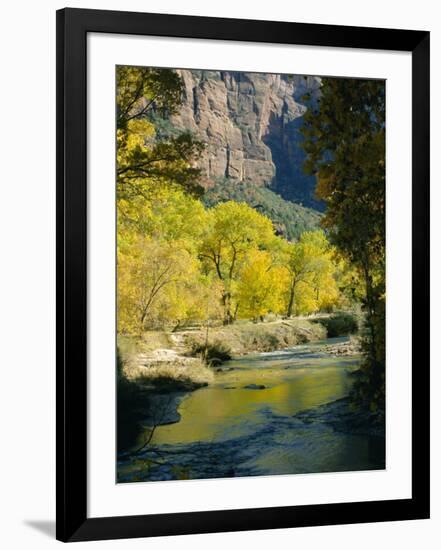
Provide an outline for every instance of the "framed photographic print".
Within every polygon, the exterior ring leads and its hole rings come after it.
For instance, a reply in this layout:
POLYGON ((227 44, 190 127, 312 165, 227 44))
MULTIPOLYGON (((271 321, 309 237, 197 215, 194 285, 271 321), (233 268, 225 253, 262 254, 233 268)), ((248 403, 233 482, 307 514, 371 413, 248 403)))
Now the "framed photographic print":
POLYGON ((72 9, 57 11, 57 539, 73 541, 429 518, 429 36, 428 32, 72 9))

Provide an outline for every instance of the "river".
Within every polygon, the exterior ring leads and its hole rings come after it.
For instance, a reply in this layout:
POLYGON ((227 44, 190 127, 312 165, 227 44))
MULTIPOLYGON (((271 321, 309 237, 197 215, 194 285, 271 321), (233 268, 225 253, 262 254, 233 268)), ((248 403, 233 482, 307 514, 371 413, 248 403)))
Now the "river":
MULTIPOLYGON (((359 356, 332 356, 323 350, 324 345, 343 342, 346 338, 335 338, 319 342, 296 346, 290 349, 244 356, 225 363, 216 371, 214 384, 192 392, 170 396, 168 403, 163 396, 161 402, 178 409, 180 420, 170 424, 157 426, 149 444, 142 453, 123 457, 118 463, 118 478, 119 482, 224 477, 384 469, 384 437, 362 431, 342 429, 338 407, 326 405, 348 396, 354 377, 350 374, 359 367, 359 356)), ((139 437, 139 442, 145 441, 150 430, 139 437)))

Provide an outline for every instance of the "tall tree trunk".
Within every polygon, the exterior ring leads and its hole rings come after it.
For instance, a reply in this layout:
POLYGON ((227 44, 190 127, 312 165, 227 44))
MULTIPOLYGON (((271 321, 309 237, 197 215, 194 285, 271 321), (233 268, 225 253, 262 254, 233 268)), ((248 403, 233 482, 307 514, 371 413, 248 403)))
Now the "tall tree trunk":
POLYGON ((228 325, 233 323, 233 316, 231 312, 231 294, 228 292, 224 292, 223 296, 222 297, 222 302, 224 309, 224 316, 223 323, 224 325, 228 325))
POLYGON ((287 317, 291 317, 292 315, 294 305, 295 291, 295 282, 291 285, 290 290, 290 292, 288 305, 287 310, 287 317))
POLYGON ((143 309, 143 310, 140 317, 140 324, 141 330, 144 330, 144 325, 148 310, 148 306, 143 309))
POLYGON ((235 322, 237 320, 237 316, 239 307, 239 303, 237 301, 236 303, 233 316, 233 321, 235 322))

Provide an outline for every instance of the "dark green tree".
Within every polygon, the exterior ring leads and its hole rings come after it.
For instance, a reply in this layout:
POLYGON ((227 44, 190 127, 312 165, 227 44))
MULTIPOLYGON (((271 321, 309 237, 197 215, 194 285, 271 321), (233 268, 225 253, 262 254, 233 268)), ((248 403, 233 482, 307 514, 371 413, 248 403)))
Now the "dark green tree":
POLYGON ((182 78, 172 69, 165 69, 119 66, 116 72, 117 98, 116 104, 117 132, 117 171, 118 199, 131 200, 146 193, 146 185, 168 183, 179 185, 192 194, 199 194, 202 190, 199 184, 200 171, 193 164, 203 151, 203 144, 197 140, 188 132, 177 133, 164 139, 158 139, 151 115, 168 117, 178 109, 182 101, 183 87, 182 78))
POLYGON ((364 361, 360 378, 354 389, 357 399, 372 409, 384 409, 385 377, 385 82, 377 80, 323 78, 320 98, 312 104, 304 117, 305 123, 303 130, 304 139, 303 146, 306 153, 305 170, 317 177, 316 195, 326 203, 326 212, 322 222, 328 231, 331 240, 345 257, 357 270, 362 281, 363 307, 365 312, 364 361))

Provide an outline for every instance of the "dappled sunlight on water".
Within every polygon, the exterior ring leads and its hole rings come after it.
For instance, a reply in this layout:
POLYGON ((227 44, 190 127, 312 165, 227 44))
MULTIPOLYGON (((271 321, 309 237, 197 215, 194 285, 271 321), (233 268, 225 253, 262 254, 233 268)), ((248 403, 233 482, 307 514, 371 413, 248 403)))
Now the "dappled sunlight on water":
MULTIPOLYGON (((320 407, 348 395, 353 377, 347 375, 358 368, 359 357, 333 357, 320 351, 322 342, 270 353, 250 355, 227 362, 216 372, 214 384, 187 394, 179 404, 180 421, 173 424, 158 426, 151 441, 151 449, 142 457, 123 460, 118 465, 119 481, 133 481, 223 477, 378 469, 384 468, 384 438, 367 435, 343 433, 332 428, 333 411, 299 417, 299 411, 321 411, 320 407), (149 457, 154 457, 154 461, 149 462, 149 457)), ((141 434, 139 441, 144 441, 149 433, 141 434)), ((323 343, 334 343, 343 339, 332 339, 323 343)))
POLYGON ((314 346, 298 346, 299 349, 288 350, 281 353, 255 355, 231 361, 223 365, 223 372, 216 373, 216 380, 214 384, 191 393, 183 400, 179 408, 181 419, 180 423, 157 427, 153 441, 154 445, 168 443, 174 444, 222 439, 249 433, 262 424, 262 419, 259 413, 262 409, 269 410, 278 415, 292 415, 301 410, 307 409, 345 396, 348 392, 350 383, 346 374, 357 367, 357 361, 352 358, 334 358, 316 355, 312 358, 314 346), (245 387, 253 384, 266 386, 264 389, 250 389, 245 387))

